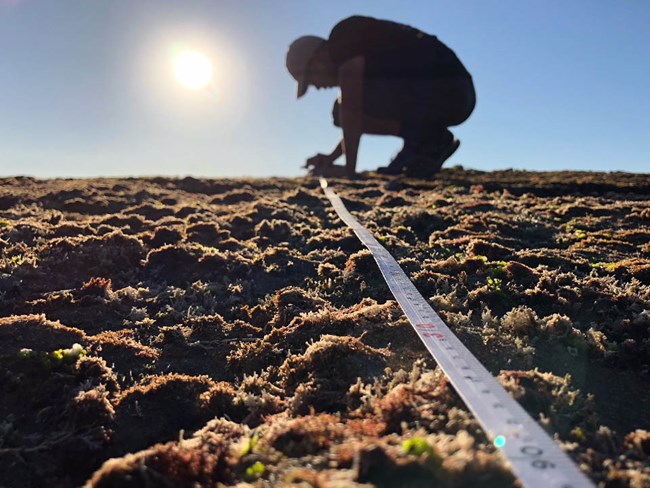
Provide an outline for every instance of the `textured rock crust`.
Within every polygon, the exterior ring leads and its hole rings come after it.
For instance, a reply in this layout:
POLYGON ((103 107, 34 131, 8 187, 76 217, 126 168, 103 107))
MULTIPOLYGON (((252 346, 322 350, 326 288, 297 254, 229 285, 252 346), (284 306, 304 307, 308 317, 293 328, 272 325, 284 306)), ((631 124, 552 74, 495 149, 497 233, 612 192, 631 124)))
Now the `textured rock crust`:
MULTIPOLYGON (((156 178, 140 179, 47 180, 12 178, 0 180, 0 483, 4 486, 266 486, 512 486, 515 482, 500 457, 416 337, 389 292, 371 256, 336 217, 314 179, 214 180, 156 178)), ((392 253, 439 314, 517 400, 563 447, 593 481, 606 486, 650 487, 650 176, 633 174, 496 172, 488 173, 451 168, 431 181, 381 178, 369 173, 355 180, 330 181, 352 211, 392 253)))

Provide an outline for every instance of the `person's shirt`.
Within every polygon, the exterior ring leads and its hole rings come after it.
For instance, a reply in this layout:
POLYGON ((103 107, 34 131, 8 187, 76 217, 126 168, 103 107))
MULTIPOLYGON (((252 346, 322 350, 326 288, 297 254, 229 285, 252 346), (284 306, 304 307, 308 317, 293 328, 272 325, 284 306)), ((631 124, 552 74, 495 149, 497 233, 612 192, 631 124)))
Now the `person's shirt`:
POLYGON ((365 77, 393 79, 398 78, 416 78, 469 77, 469 74, 454 52, 434 36, 400 23, 361 16, 352 16, 341 21, 333 28, 327 41, 328 48, 332 59, 338 67, 351 59, 360 56, 365 57, 365 77))

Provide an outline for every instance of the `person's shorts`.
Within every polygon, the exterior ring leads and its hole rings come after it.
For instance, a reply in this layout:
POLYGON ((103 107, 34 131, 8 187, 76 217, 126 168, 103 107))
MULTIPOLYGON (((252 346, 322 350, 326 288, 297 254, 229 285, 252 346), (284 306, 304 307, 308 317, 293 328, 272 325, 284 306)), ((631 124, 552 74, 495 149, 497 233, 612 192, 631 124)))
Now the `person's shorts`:
MULTIPOLYGON (((412 124, 431 126, 448 127, 458 125, 465 121, 473 111, 476 101, 475 91, 471 77, 447 77, 434 79, 414 79, 410 78, 394 79, 378 79, 366 80, 364 84, 364 115, 381 119, 407 121, 412 124)), ((339 104, 338 99, 334 105, 333 111, 334 125, 340 127, 339 112, 339 104)))

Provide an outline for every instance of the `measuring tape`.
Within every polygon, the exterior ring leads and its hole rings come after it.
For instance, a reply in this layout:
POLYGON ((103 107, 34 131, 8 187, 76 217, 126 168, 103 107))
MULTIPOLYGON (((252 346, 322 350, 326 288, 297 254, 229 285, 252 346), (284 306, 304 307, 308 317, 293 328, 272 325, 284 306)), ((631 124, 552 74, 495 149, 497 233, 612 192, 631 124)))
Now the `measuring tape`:
POLYGON ((525 487, 564 488, 593 487, 592 483, 577 467, 568 456, 506 391, 453 333, 422 296, 389 252, 351 215, 335 192, 329 188, 326 179, 320 178, 321 187, 339 216, 354 232, 362 243, 369 249, 377 263, 391 291, 411 324, 426 347, 490 439, 510 464, 513 471, 525 487))

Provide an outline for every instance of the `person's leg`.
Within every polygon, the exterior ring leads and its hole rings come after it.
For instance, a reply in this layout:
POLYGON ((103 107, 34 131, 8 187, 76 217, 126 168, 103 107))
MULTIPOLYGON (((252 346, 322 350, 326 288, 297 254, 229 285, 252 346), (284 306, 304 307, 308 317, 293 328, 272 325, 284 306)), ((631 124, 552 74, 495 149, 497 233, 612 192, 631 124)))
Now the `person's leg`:
MULTIPOLYGON (((374 79, 364 82, 364 104, 363 133, 373 135, 390 135, 402 138, 404 142, 402 149, 389 163, 387 167, 382 167, 377 170, 385 174, 399 174, 412 158, 416 144, 415 128, 411 125, 403 123, 403 97, 401 91, 402 79, 374 79)), ((340 116, 338 100, 334 105, 333 112, 334 125, 340 127, 340 116)))
POLYGON ((400 135, 404 140, 414 141, 415 147, 421 147, 424 143, 428 146, 434 145, 442 145, 447 144, 453 140, 453 135, 444 123, 418 120, 417 121, 405 120, 402 124, 402 130, 400 135))
MULTIPOLYGON (((400 136, 401 122, 398 120, 394 120, 386 118, 382 118, 370 115, 364 113, 363 118, 363 134, 374 135, 389 135, 400 136)), ((337 127, 341 128, 340 119, 340 105, 337 99, 332 109, 333 124, 337 127)))
MULTIPOLYGON (((402 137, 402 123, 398 120, 370 115, 364 113, 363 118, 363 134, 374 135, 389 135, 402 137)), ((406 163, 410 159, 412 150, 406 143, 404 147, 390 163, 388 168, 384 167, 386 174, 399 174, 406 163)), ((341 128, 340 117, 340 105, 337 99, 332 109, 333 124, 337 127, 341 128)))
MULTIPOLYGON (((364 86, 364 106, 363 133, 375 135, 392 135, 400 137, 404 140, 404 146, 388 166, 379 168, 378 172, 386 174, 399 174, 410 166, 414 166, 413 174, 418 174, 438 171, 442 164, 458 147, 459 143, 448 129, 449 126, 458 125, 468 118, 474 107, 475 101, 472 80, 443 79, 439 80, 405 79, 392 79, 390 80, 373 80, 364 86)), ((340 105, 337 99, 334 104, 332 112, 334 126, 340 127, 340 105)))
POLYGON ((403 148, 387 167, 378 168, 378 172, 386 174, 399 174, 416 160, 421 159, 421 153, 431 147, 443 147, 455 140, 446 127, 451 124, 449 118, 450 109, 449 104, 455 100, 450 101, 445 90, 441 90, 436 80, 416 78, 393 78, 368 80, 364 86, 364 110, 366 117, 378 120, 395 120, 393 130, 378 132, 384 134, 397 135, 404 140, 403 148), (397 134, 394 130, 399 125, 397 134))
POLYGON ((423 117, 416 111, 416 119, 419 124, 419 143, 416 150, 417 156, 405 171, 409 175, 422 177, 430 175, 439 171, 443 164, 458 148, 460 143, 449 130, 448 127, 459 125, 470 116, 475 106, 476 101, 472 78, 452 78, 448 79, 433 80, 432 89, 422 98, 420 107, 425 107, 426 113, 423 117))
POLYGON ((363 133, 373 135, 388 135, 399 136, 401 129, 401 122, 398 120, 383 119, 364 114, 363 119, 363 133))

